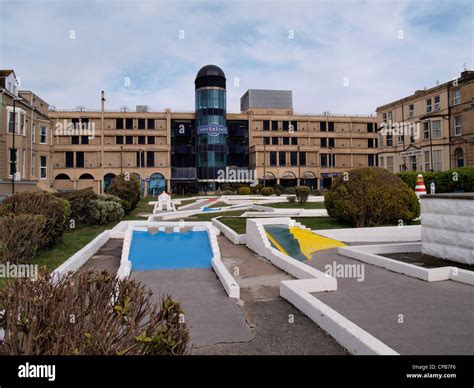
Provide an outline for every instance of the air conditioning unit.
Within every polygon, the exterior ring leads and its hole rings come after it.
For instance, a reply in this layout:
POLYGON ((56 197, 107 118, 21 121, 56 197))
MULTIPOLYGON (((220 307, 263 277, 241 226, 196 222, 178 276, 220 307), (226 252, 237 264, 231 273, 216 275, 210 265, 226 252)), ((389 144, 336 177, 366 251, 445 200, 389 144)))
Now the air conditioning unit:
POLYGON ((149 106, 145 105, 137 105, 136 108, 136 112, 143 113, 145 113, 149 111, 149 106))

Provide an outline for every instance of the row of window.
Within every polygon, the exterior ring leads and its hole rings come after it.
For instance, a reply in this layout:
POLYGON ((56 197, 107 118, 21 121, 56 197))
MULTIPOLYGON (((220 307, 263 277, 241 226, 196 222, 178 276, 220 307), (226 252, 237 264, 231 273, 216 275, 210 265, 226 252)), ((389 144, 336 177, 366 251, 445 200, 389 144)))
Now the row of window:
MULTIPOLYGON (((19 112, 15 112, 15 115, 11 112, 9 112, 9 116, 8 131, 9 134, 13 134, 26 136, 26 116, 19 112), (16 118, 14 122, 14 117, 16 118)), ((47 133, 48 129, 44 126, 41 126, 39 136, 39 144, 47 144, 47 133)), ((32 133, 31 131, 32 142, 36 144, 36 126, 37 125, 33 124, 32 133)))
MULTIPOLYGON (((284 131, 298 131, 298 121, 281 121, 282 125, 281 128, 278 121, 263 120, 263 131, 276 131, 280 130, 280 128, 284 131)), ((331 121, 327 122, 319 122, 319 128, 321 132, 334 132, 335 128, 335 123, 331 121)), ((367 132, 371 133, 375 132, 376 128, 375 123, 367 123, 367 132)))
POLYGON ((418 164, 417 156, 413 156, 407 157, 403 164, 400 165, 398 171, 395 171, 394 160, 394 156, 379 156, 379 165, 394 173, 404 171, 418 171, 423 169, 425 171, 441 171, 443 164, 443 150, 433 150, 432 153, 433 157, 432 164, 431 161, 431 151, 423 151, 423 160, 421 165, 418 164))
MULTIPOLYGON (((85 163, 84 159, 85 153, 82 151, 75 152, 67 151, 65 154, 65 168, 85 168, 85 163)), ((136 151, 136 167, 155 167, 155 153, 152 151, 136 151)))
MULTIPOLYGON (((116 129, 134 129, 134 119, 132 118, 116 118, 116 129)), ((137 122, 138 129, 147 129, 154 130, 155 128, 155 119, 149 118, 150 119, 139 118, 138 117, 137 122)))
MULTIPOLYGON (((270 166, 287 166, 287 156, 286 152, 275 152, 273 151, 269 153, 270 161, 270 166), (278 155, 278 165, 277 162, 277 153, 278 155)), ((290 166, 306 166, 306 152, 299 152, 299 157, 297 152, 290 152, 290 166), (297 163, 299 158, 299 164, 297 163)))
MULTIPOLYGON (((21 161, 21 171, 18 170, 18 149, 10 148, 8 153, 9 157, 9 178, 15 177, 16 180, 26 176, 26 150, 22 150, 21 161)), ((40 179, 47 179, 47 156, 40 156, 40 179)), ((36 154, 33 153, 31 163, 31 175, 36 177, 36 154)))

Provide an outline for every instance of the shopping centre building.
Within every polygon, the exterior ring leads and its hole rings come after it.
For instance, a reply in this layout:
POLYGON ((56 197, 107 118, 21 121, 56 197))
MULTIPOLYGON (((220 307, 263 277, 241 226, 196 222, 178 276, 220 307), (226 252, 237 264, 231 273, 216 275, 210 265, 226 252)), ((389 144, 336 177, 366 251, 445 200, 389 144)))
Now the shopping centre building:
POLYGON ((195 110, 190 112, 154 111, 141 104, 133 111, 126 109, 109 110, 101 107, 92 111, 83 107, 67 110, 54 109, 33 93, 16 90, 15 75, 11 69, 0 74, 1 103, 0 172, 0 194, 40 187, 46 190, 68 190, 90 187, 99 192, 119 173, 137 174, 147 194, 153 195, 165 190, 180 194, 195 191, 214 191, 237 177, 242 181, 258 181, 267 185, 293 186, 302 184, 316 188, 328 187, 334 177, 353 168, 377 165, 377 117, 371 116, 316 114, 296 114, 293 109, 292 91, 283 90, 249 90, 241 97, 241 112, 228 114, 226 107, 226 76, 221 68, 209 64, 198 71, 195 81, 195 110), (229 174, 233 169, 238 174, 229 174))

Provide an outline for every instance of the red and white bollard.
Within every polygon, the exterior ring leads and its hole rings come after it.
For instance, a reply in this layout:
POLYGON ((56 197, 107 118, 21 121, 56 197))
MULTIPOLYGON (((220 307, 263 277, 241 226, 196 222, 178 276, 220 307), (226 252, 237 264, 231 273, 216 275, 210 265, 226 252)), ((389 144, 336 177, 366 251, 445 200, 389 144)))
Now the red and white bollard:
POLYGON ((420 195, 423 195, 427 193, 426 188, 424 181, 423 175, 422 174, 418 174, 417 179, 415 190, 415 193, 418 197, 419 199, 420 195))

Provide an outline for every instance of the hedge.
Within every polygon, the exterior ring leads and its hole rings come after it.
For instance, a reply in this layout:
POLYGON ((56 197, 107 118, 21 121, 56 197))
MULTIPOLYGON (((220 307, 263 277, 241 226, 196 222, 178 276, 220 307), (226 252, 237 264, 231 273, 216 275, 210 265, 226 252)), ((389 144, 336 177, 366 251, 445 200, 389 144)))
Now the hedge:
POLYGON ((448 171, 425 172, 421 171, 407 171, 396 174, 411 188, 415 190, 417 176, 419 173, 423 175, 425 184, 428 192, 430 191, 430 186, 431 182, 435 182, 435 189, 436 193, 465 192, 474 192, 474 167, 465 167, 448 170, 448 171))

